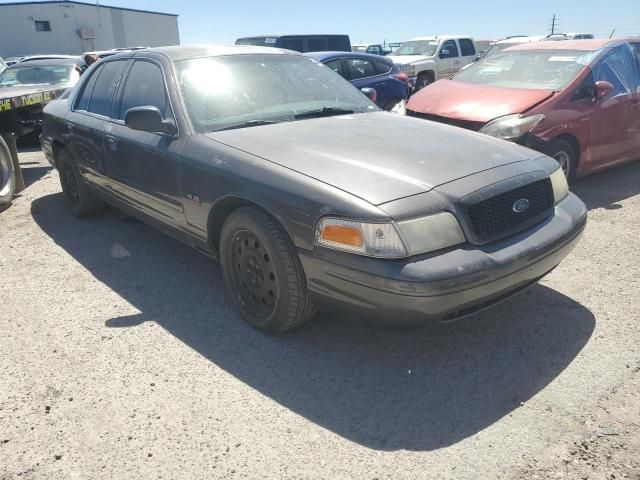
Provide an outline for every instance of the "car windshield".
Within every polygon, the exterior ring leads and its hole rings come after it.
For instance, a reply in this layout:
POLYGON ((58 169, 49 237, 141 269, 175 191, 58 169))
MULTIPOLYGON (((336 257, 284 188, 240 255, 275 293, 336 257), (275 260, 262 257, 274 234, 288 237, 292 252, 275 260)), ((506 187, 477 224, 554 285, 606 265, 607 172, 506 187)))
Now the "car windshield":
POLYGON ((565 50, 533 50, 511 51, 505 50, 480 61, 456 75, 454 79, 459 81, 500 87, 530 89, 548 89, 556 91, 565 87, 590 62, 597 52, 565 50))
POLYGON ((437 40, 416 40, 412 41, 408 41, 402 44, 394 53, 394 55, 412 55, 433 56, 436 52, 440 42, 437 40))
POLYGON ((73 65, 48 65, 28 66, 24 66, 7 68, 0 76, 0 88, 14 87, 19 86, 52 85, 75 84, 79 78, 79 74, 76 70, 73 65))
POLYGON ((483 56, 483 58, 485 58, 500 52, 501 51, 505 49, 513 46, 517 44, 515 43, 496 43, 489 47, 486 51, 483 56))
POLYGON ((246 126, 256 126, 261 124, 340 114, 374 111, 378 108, 351 84, 325 66, 305 56, 266 54, 252 54, 208 57, 176 61, 180 85, 189 115, 196 129, 203 132, 246 126))

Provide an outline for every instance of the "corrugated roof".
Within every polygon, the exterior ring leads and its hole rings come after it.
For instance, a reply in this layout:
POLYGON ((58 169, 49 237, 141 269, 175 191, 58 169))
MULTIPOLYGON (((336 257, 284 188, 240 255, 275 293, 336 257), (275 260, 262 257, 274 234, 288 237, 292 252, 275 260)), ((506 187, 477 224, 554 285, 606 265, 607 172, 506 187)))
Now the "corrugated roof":
POLYGON ((102 8, 107 8, 120 10, 154 14, 172 16, 176 17, 179 15, 175 14, 162 12, 152 11, 122 7, 118 7, 100 4, 83 2, 71 0, 41 0, 39 1, 11 2, 0 3, 0 7, 6 6, 29 5, 56 4, 74 4, 94 7, 98 6, 102 8))

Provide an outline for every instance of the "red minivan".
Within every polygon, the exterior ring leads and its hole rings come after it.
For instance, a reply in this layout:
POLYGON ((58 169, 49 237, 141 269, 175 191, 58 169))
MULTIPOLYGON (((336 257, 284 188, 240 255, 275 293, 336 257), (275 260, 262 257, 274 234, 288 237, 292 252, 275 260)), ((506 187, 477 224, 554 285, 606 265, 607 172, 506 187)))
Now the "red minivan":
POLYGON ((557 159, 569 179, 589 174, 623 162, 640 159, 640 39, 619 40, 589 40, 527 43, 511 47, 472 65, 449 80, 438 80, 411 97, 407 105, 407 114, 481 132, 538 150, 557 159))

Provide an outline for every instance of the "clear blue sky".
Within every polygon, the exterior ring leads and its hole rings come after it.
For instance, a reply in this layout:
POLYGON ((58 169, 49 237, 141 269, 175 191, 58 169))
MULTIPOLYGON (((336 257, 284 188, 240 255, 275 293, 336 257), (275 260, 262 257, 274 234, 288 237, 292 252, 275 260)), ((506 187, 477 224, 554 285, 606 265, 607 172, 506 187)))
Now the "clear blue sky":
POLYGON ((640 34, 640 0, 619 0, 606 2, 601 0, 541 0, 517 1, 493 0, 405 1, 380 0, 342 1, 272 0, 199 1, 189 0, 102 0, 101 4, 169 12, 178 14, 182 44, 199 43, 231 43, 239 36, 262 34, 305 33, 348 33, 353 43, 362 42, 403 41, 415 36, 450 33, 469 34, 478 39, 489 39, 517 34, 548 34, 552 15, 557 14, 560 32, 591 32, 602 38, 608 36, 613 28, 617 28, 615 36, 640 34))

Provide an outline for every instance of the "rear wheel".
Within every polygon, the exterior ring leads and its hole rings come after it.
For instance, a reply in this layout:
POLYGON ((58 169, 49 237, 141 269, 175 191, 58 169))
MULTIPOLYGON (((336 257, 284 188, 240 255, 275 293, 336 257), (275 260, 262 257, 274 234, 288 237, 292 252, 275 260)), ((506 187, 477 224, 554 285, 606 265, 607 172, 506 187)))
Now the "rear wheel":
POLYGON ((253 326, 265 332, 280 333, 295 328, 310 319, 315 312, 307 291, 305 275, 292 243, 282 228, 263 212, 253 207, 244 207, 235 211, 225 222, 222 229, 220 241, 220 256, 225 283, 242 317, 253 326))
POLYGON ((568 181, 571 181, 575 179, 575 172, 577 164, 577 154, 572 144, 566 140, 561 138, 552 141, 547 150, 547 154, 556 160, 562 169, 568 181))
POLYGON ((73 214, 79 218, 86 218, 100 213, 104 211, 105 205, 90 189, 84 182, 76 165, 71 156, 66 150, 63 149, 58 152, 56 160, 57 166, 59 172, 61 187, 68 205, 73 214))
POLYGON ((9 148, 3 138, 0 135, 0 206, 9 204, 12 200, 14 194, 16 181, 16 173, 14 167, 13 162, 9 148))

